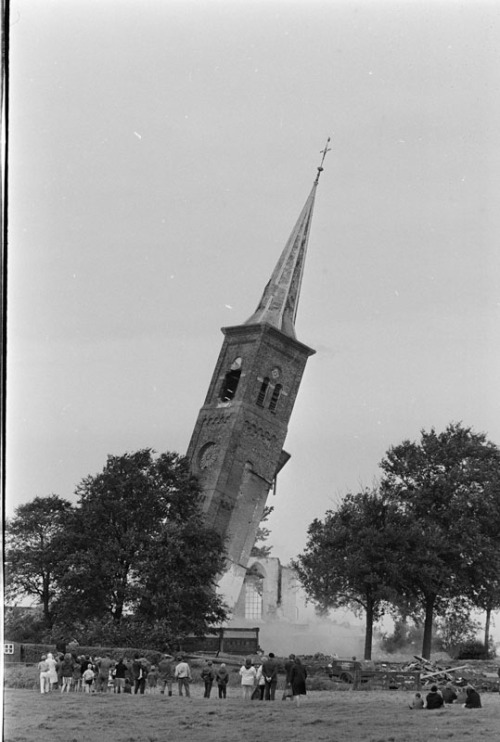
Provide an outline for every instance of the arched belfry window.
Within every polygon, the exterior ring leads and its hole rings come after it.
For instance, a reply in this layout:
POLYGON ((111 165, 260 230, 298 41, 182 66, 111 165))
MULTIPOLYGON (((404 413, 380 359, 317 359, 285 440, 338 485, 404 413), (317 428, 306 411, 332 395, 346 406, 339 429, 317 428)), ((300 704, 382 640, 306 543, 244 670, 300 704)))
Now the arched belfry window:
POLYGON ((219 395, 220 400, 223 402, 230 402, 234 397, 240 380, 242 365, 242 359, 239 357, 232 362, 229 372, 225 376, 222 383, 219 395))
POLYGON ((269 377, 265 377, 262 382, 257 398, 256 403, 259 406, 263 407, 265 403, 266 396, 270 381, 269 377))
POLYGON ((261 569, 259 569, 259 565, 255 564, 247 571, 244 582, 245 598, 245 619, 261 619, 263 610, 263 598, 264 576, 261 569))
POLYGON ((269 409, 271 412, 275 412, 279 400, 281 395, 282 389, 282 384, 277 384, 274 388, 269 405, 269 409))

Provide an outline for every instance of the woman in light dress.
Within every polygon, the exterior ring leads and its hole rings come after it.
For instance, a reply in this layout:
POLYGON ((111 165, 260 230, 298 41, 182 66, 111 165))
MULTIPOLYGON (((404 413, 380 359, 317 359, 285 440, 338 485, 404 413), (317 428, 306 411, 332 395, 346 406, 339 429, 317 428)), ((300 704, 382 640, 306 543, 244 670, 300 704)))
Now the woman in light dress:
POLYGON ((240 668, 239 672, 241 679, 242 695, 244 700, 250 700, 252 695, 257 673, 251 659, 247 658, 244 665, 240 668))

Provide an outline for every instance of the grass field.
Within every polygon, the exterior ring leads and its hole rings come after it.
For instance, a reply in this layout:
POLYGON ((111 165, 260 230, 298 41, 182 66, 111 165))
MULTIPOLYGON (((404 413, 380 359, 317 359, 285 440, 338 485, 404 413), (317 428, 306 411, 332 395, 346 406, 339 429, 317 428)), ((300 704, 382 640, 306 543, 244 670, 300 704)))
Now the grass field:
POLYGON ((397 691, 337 692, 320 691, 310 693, 299 708, 288 702, 242 702, 238 688, 230 688, 227 700, 202 698, 202 687, 194 685, 191 699, 154 694, 141 696, 125 695, 41 694, 33 690, 7 688, 4 692, 4 742, 92 742, 97 738, 110 742, 289 742, 410 742, 500 742, 500 693, 490 693, 482 695, 483 709, 470 710, 454 705, 438 711, 412 711, 407 707, 411 693, 397 691))

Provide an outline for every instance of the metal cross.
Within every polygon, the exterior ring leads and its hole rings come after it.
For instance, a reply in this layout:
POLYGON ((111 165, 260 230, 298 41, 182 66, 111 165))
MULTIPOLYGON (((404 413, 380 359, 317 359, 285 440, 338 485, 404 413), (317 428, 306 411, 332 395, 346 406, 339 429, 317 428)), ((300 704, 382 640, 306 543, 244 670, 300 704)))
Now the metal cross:
POLYGON ((315 182, 317 183, 320 175, 323 170, 323 165, 327 152, 331 150, 331 147, 327 147, 330 141, 330 137, 328 137, 326 144, 324 149, 319 152, 322 154, 322 157, 320 165, 317 169, 318 170, 318 174, 315 182))

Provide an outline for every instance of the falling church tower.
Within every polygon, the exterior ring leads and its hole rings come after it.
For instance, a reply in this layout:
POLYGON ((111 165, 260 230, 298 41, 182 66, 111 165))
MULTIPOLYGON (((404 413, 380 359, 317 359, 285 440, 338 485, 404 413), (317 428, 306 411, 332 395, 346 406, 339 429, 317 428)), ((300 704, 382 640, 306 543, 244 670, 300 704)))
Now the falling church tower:
POLYGON ((254 313, 244 324, 223 328, 224 340, 203 407, 200 411, 187 452, 192 470, 199 478, 204 496, 205 522, 226 538, 227 567, 219 583, 219 589, 230 608, 236 604, 245 576, 248 562, 270 489, 278 473, 290 457, 283 449, 289 421, 307 360, 315 351, 296 339, 295 322, 316 191, 328 145, 328 139, 312 189, 254 313))

